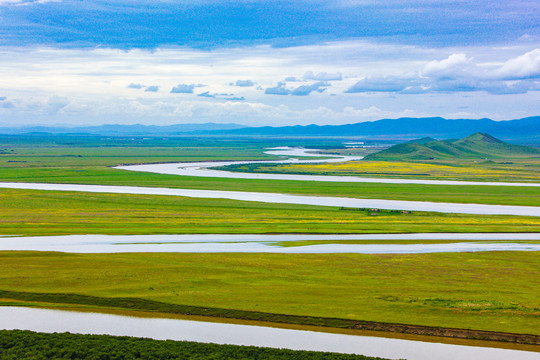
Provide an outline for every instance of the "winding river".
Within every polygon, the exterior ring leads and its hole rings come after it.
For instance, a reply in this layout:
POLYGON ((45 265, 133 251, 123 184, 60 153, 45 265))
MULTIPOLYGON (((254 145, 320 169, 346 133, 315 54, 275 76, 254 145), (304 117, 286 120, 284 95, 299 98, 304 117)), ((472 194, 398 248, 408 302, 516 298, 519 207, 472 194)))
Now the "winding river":
POLYGON ((1 182, 0 188, 82 192, 103 193, 134 194, 176 196, 199 198, 226 199, 270 203, 295 204, 354 208, 373 208, 398 210, 455 213, 497 215, 540 216, 540 207, 526 206, 492 205, 412 201, 348 198, 344 197, 312 196, 292 195, 277 193, 249 192, 237 191, 207 190, 180 189, 149 187, 119 186, 40 183, 7 183, 1 182))
MULTIPOLYGON (((355 208, 374 208, 398 210, 474 214, 497 215, 540 216, 540 207, 528 206, 493 205, 391 200, 379 199, 366 199, 342 197, 293 195, 274 193, 210 190, 178 189, 149 187, 61 184, 21 183, 12 183, 2 182, 0 188, 89 192, 177 196, 200 198, 213 198, 272 203, 310 205, 355 208)), ((326 176, 259 174, 236 173, 216 170, 209 170, 207 167, 241 163, 245 164, 256 163, 261 161, 246 161, 244 162, 214 162, 159 164, 124 166, 115 167, 118 169, 190 176, 245 178, 329 181, 335 181, 336 177, 326 176)), ((343 176, 341 181, 367 181, 371 182, 458 185, 536 186, 540 186, 538 183, 503 183, 438 181, 432 180, 376 179, 359 178, 343 176)), ((315 149, 278 148, 267 152, 272 155, 301 156, 311 156, 316 155, 309 152, 315 149)), ((334 155, 327 159, 312 159, 306 160, 288 159, 281 162, 313 163, 318 162, 340 162, 361 159, 357 157, 346 157, 334 155)))
POLYGON ((278 147, 265 152, 267 154, 281 156, 292 156, 293 158, 284 160, 248 161, 191 162, 177 163, 133 165, 119 166, 115 168, 124 170, 176 175, 202 177, 248 179, 285 180, 331 182, 372 183, 403 184, 448 185, 469 185, 498 186, 539 187, 540 183, 510 182, 453 181, 449 180, 396 179, 384 178, 375 178, 352 176, 309 175, 231 172, 223 170, 213 170, 212 167, 218 167, 236 164, 274 163, 283 164, 328 163, 361 160, 363 157, 357 157, 321 154, 316 154, 317 149, 278 147), (293 157, 312 157, 315 156, 323 156, 327 159, 314 159, 300 160, 293 157))
MULTIPOLYGON (((336 334, 265 327, 190 321, 172 319, 140 318, 112 315, 0 306, 0 329, 24 329, 48 332, 68 331, 82 333, 124 335, 167 339, 247 345, 266 346, 308 350, 329 351, 414 360, 441 359, 507 359, 540 360, 538 352, 424 342, 379 337, 336 334)), ((126 252, 250 252, 325 253, 353 252, 366 253, 415 253, 457 251, 490 251, 497 250, 540 251, 539 234, 409 234, 323 235, 162 235, 126 236, 80 235, 48 237, 0 237, 0 250, 27 250, 99 253, 126 252), (353 244, 317 244, 305 246, 277 246, 276 243, 296 240, 346 240, 385 241, 385 243, 353 244), (461 240, 449 243, 391 244, 392 240, 461 240)), ((454 213, 540 216, 540 207, 443 203, 315 196, 306 196, 252 192, 158 188, 146 187, 26 183, 0 183, 1 188, 176 196, 200 198, 215 198, 274 203, 361 208, 373 208, 454 213)), ((202 162, 188 163, 121 166, 116 168, 124 170, 195 176, 253 179, 421 184, 510 186, 540 186, 538 183, 508 183, 362 178, 358 177, 234 173, 209 169, 210 167, 227 165, 240 162, 202 162)), ((274 155, 303 156, 318 156, 307 149, 278 148, 267 152, 274 155)), ((327 159, 283 160, 280 163, 332 162, 358 160, 354 157, 331 156, 327 159)))

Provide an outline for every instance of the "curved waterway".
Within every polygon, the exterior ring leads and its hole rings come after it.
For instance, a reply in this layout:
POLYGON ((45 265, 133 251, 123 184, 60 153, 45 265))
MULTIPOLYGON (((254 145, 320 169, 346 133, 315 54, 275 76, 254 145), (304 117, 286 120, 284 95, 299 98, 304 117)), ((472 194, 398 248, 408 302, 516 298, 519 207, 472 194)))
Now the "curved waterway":
POLYGON ((310 205, 355 208, 373 208, 397 210, 475 214, 496 215, 540 216, 540 207, 526 206, 471 204, 413 201, 348 198, 344 197, 312 196, 292 195, 277 193, 247 192, 237 191, 207 190, 180 189, 147 187, 119 186, 39 183, 13 183, 1 182, 0 188, 42 190, 108 193, 154 195, 179 196, 197 198, 210 198, 272 203, 310 205))
POLYGON ((507 251, 540 251, 540 243, 527 243, 527 241, 540 241, 540 233, 422 233, 420 234, 369 234, 347 235, 242 235, 231 234, 177 235, 77 235, 26 237, 0 237, 0 251, 54 251, 74 253, 114 253, 137 252, 189 252, 222 253, 230 252, 243 253, 352 253, 375 254, 400 254, 450 252, 507 251), (405 240, 433 240, 450 241, 447 243, 432 243, 402 244, 394 242, 405 240), (306 241, 315 242, 308 245, 296 246, 286 245, 292 241, 306 241), (323 243, 326 241, 348 241, 367 242, 347 244, 323 243))
POLYGON ((103 334, 152 338, 162 340, 183 340, 210 343, 257 346, 301 350, 324 351, 365 355, 393 359, 424 360, 453 360, 457 359, 480 360, 505 360, 509 359, 532 360, 540 360, 540 353, 536 352, 485 347, 447 344, 377 337, 339 334, 258 326, 158 318, 142 318, 116 315, 18 307, 0 307, 0 328, 9 330, 16 329, 43 332, 67 332, 87 334, 103 334))
POLYGON ((243 164, 272 163, 283 164, 295 163, 299 164, 314 163, 344 162, 363 159, 362 157, 316 154, 317 149, 306 149, 300 148, 278 147, 265 152, 266 154, 282 156, 303 157, 324 156, 326 159, 315 159, 301 160, 294 158, 283 160, 255 161, 233 161, 199 162, 174 163, 158 164, 130 165, 114 167, 117 169, 164 174, 187 176, 221 178, 251 179, 308 181, 329 182, 374 183, 403 184, 448 185, 516 186, 539 187, 540 183, 491 182, 471 181, 434 180, 408 179, 372 178, 367 177, 349 176, 317 175, 281 174, 261 173, 244 173, 210 169, 216 167, 243 164))

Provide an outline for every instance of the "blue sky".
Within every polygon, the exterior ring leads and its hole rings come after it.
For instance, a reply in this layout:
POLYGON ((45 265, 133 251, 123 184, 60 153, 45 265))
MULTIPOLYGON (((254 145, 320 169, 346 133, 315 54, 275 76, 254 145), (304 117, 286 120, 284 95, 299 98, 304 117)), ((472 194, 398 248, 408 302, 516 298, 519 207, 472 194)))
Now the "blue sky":
POLYGON ((262 1, 178 0, 138 1, 0 0, 0 126, 31 125, 125 123, 165 124, 207 122, 234 122, 249 125, 338 124, 406 116, 442 116, 452 118, 490 118, 501 120, 540 114, 540 4, 536 1, 475 1, 421 0, 262 1))

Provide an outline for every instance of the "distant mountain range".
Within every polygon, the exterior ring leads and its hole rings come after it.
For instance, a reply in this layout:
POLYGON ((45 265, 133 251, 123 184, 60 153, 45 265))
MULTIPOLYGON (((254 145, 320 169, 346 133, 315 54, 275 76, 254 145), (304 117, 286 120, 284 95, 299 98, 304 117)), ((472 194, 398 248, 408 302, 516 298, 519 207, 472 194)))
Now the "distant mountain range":
POLYGON ((81 127, 56 127, 36 126, 14 127, 0 127, 0 134, 19 134, 38 133, 61 134, 83 134, 113 136, 136 136, 177 135, 189 133, 219 131, 224 131, 242 128, 245 126, 234 124, 203 123, 201 124, 180 124, 165 126, 133 124, 135 125, 119 125, 117 124, 81 127))
POLYGON ((86 134, 112 136, 201 135, 246 136, 292 136, 317 137, 321 136, 334 137, 357 137, 369 139, 413 139, 423 137, 433 137, 442 139, 455 138, 460 138, 474 132, 481 132, 488 133, 505 140, 520 141, 527 143, 540 143, 540 115, 521 119, 504 121, 494 121, 490 119, 464 119, 450 120, 439 117, 425 118, 409 118, 387 119, 343 125, 318 125, 274 127, 247 127, 236 124, 219 124, 215 123, 193 124, 182 124, 166 126, 148 125, 108 125, 81 127, 22 127, 0 128, 0 134, 46 133, 57 134, 86 134))
POLYGON ((432 138, 425 138, 395 145, 387 149, 366 156, 363 160, 393 161, 416 160, 435 160, 458 159, 482 159, 505 158, 521 158, 535 156, 540 156, 540 149, 524 146, 509 144, 498 139, 486 133, 476 133, 462 139, 438 141, 432 138))
POLYGON ((523 140, 540 141, 540 115, 516 120, 500 121, 494 121, 490 119, 482 119, 476 120, 466 119, 450 120, 438 117, 428 118, 412 118, 384 119, 376 121, 334 126, 330 125, 322 126, 315 125, 301 126, 270 127, 242 128, 220 132, 232 135, 263 135, 286 136, 351 136, 367 138, 392 139, 413 139, 421 137, 454 138, 460 138, 475 132, 489 133, 506 140, 523 140))

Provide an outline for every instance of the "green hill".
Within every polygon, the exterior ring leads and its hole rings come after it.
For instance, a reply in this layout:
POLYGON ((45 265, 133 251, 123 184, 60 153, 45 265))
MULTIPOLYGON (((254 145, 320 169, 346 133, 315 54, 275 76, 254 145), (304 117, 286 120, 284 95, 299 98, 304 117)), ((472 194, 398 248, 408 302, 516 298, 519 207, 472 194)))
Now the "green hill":
POLYGON ((394 161, 413 160, 435 160, 458 159, 482 159, 505 158, 522 158, 534 156, 540 156, 540 149, 525 146, 509 144, 498 139, 486 133, 476 133, 462 139, 438 141, 431 138, 424 138, 396 145, 382 151, 368 155, 363 159, 382 161, 390 160, 394 161))

